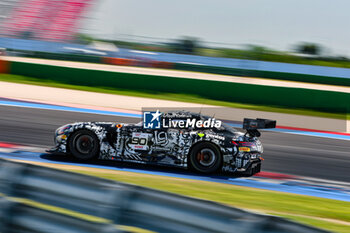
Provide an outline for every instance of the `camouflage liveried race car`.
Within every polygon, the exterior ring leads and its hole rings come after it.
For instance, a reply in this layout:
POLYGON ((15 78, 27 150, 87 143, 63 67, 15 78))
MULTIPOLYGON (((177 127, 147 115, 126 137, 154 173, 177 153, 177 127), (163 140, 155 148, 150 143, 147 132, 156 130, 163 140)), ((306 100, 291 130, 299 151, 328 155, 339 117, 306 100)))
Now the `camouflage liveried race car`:
POLYGON ((196 113, 181 111, 170 112, 161 114, 157 111, 144 114, 143 122, 136 124, 108 123, 104 122, 83 122, 64 125, 56 130, 54 138, 56 146, 47 152, 70 154, 80 160, 100 159, 172 166, 191 168, 202 173, 212 173, 219 170, 229 172, 240 172, 249 176, 260 171, 263 151, 263 146, 258 138, 260 134, 257 129, 275 127, 276 121, 261 119, 244 119, 243 127, 247 131, 243 133, 218 120, 196 113))

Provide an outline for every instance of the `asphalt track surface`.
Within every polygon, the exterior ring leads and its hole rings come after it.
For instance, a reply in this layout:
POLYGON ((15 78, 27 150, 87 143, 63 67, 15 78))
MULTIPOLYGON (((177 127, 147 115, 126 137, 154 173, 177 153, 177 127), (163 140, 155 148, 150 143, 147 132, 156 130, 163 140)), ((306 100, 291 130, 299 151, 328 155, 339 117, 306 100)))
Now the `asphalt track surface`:
MULTIPOLYGON (((304 176, 341 181, 350 182, 350 141, 292 134, 275 132, 263 131, 261 139, 264 146, 264 155, 263 170, 267 171, 285 173, 300 176, 304 176)), ((49 148, 53 146, 53 134, 56 128, 64 124, 79 121, 109 121, 129 123, 140 121, 138 119, 125 117, 113 116, 62 111, 37 109, 6 106, 0 106, 0 141, 40 146, 49 148)))

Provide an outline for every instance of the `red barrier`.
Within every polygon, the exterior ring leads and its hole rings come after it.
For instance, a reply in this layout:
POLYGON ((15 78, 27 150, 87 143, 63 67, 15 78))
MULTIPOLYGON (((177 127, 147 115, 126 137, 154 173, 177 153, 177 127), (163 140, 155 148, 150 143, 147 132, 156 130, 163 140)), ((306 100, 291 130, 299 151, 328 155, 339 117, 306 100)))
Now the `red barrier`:
POLYGON ((2 60, 0 58, 0 73, 9 73, 9 65, 10 63, 8 61, 2 60))
POLYGON ((150 67, 159 68, 170 69, 174 68, 174 64, 169 62, 156 61, 152 60, 140 60, 132 59, 118 58, 104 57, 102 60, 103 63, 108 64, 126 66, 131 66, 150 67))
POLYGON ((115 58, 105 57, 101 60, 103 60, 103 63, 115 65, 127 66, 131 66, 136 65, 136 60, 132 59, 119 58, 115 58))
POLYGON ((171 69, 173 68, 173 63, 167 62, 158 61, 154 61, 152 65, 152 67, 158 68, 171 69))

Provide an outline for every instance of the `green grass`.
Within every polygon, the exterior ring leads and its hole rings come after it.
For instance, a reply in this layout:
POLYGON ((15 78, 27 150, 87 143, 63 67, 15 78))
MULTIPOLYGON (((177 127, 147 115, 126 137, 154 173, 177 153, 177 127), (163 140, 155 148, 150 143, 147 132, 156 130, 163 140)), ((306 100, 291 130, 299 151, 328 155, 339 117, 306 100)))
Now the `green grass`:
POLYGON ((288 215, 282 214, 273 214, 282 217, 287 218, 294 221, 309 225, 313 226, 317 226, 319 228, 328 230, 334 232, 349 233, 350 231, 350 225, 347 225, 325 221, 299 216, 288 215))
MULTIPOLYGON (((18 83, 46 86, 55 87, 78 90, 122 95, 149 98, 167 100, 186 102, 228 107, 245 109, 263 111, 283 113, 302 115, 323 117, 339 119, 345 119, 346 117, 344 114, 340 114, 323 112, 314 111, 305 109, 292 109, 258 105, 244 104, 214 100, 203 98, 199 96, 184 94, 162 93, 157 93, 144 91, 140 91, 120 89, 114 89, 106 87, 94 87, 73 85, 61 83, 50 80, 45 80, 29 77, 16 75, 6 74, 0 74, 0 81, 4 81, 18 83)), ((349 115, 346 119, 350 119, 349 115)))
POLYGON ((114 171, 108 171, 101 169, 72 168, 58 167, 58 168, 75 172, 133 184, 193 197, 217 202, 236 207, 266 213, 281 216, 296 221, 317 227, 338 232, 350 232, 350 214, 349 216, 350 203, 347 202, 320 198, 279 192, 244 187, 210 182, 184 179, 142 174, 128 172, 114 171))

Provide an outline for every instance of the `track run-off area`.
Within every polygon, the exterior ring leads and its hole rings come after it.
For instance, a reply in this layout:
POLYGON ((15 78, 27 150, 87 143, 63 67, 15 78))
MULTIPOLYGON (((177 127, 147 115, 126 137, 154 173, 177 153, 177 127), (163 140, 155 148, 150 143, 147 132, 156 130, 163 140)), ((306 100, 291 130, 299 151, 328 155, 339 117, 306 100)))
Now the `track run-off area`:
MULTIPOLYGON (((53 138, 54 130, 63 124, 80 121, 107 121, 127 123, 135 123, 141 120, 140 114, 120 111, 111 111, 62 106, 0 98, 0 158, 11 159, 32 162, 48 163, 116 170, 188 179, 208 181, 278 191, 319 197, 346 201, 350 201, 350 178, 349 174, 350 164, 349 156, 350 146, 350 134, 325 132, 313 130, 301 130, 282 127, 271 130, 263 130, 261 139, 264 146, 264 159, 261 173, 249 178, 225 174, 207 176, 192 173, 186 170, 163 167, 143 166, 111 161, 99 161, 91 163, 78 163, 69 157, 45 154, 44 150, 53 146, 53 138)), ((233 127, 241 127, 238 123, 231 122, 233 127)))

